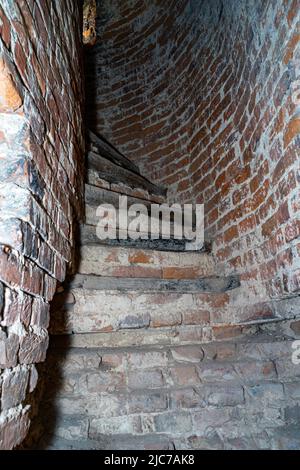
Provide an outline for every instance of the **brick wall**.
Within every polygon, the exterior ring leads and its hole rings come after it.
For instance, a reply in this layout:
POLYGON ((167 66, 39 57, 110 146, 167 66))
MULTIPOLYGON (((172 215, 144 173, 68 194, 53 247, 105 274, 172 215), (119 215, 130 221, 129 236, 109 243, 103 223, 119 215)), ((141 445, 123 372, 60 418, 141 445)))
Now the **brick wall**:
POLYGON ((250 299, 295 295, 299 290, 299 183, 298 165, 300 124, 296 98, 299 87, 299 19, 300 0, 227 1, 208 1, 176 0, 171 2, 135 0, 109 2, 104 0, 99 3, 98 42, 87 58, 89 100, 95 104, 89 115, 90 127, 103 134, 139 165, 142 171, 151 179, 168 186, 170 200, 205 202, 207 236, 214 241, 213 250, 222 270, 239 272, 250 299))
POLYGON ((36 388, 37 374, 35 364, 44 360, 48 344, 49 303, 55 292, 57 281, 64 280, 67 266, 71 259, 74 234, 74 220, 82 213, 82 182, 83 142, 81 109, 83 92, 80 76, 80 18, 77 3, 71 0, 59 1, 44 0, 14 1, 2 0, 0 8, 0 234, 0 432, 0 448, 9 449, 19 444, 27 433, 30 422, 30 393, 36 388))

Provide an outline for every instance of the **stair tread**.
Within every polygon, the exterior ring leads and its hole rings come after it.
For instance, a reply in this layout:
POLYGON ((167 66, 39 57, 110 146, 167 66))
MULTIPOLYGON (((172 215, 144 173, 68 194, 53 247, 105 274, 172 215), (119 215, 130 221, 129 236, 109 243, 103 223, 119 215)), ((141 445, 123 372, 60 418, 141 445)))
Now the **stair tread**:
MULTIPOLYGON (((71 334, 67 331, 55 332, 52 337, 52 345, 55 349, 74 348, 89 350, 90 349, 110 349, 113 351, 139 347, 143 349, 151 347, 158 348, 184 346, 195 344, 199 347, 208 343, 212 344, 212 339, 203 337, 203 327, 196 325, 175 325, 171 327, 164 327, 140 329, 136 328, 132 329, 102 332, 88 332, 71 334)), ((245 330, 255 333, 256 327, 241 326, 241 336, 244 336, 245 330)), ((216 344, 222 341, 215 340, 216 344)), ((233 341, 237 341, 236 335, 233 341)))
MULTIPOLYGON (((174 257, 176 258, 176 262, 178 267, 193 266, 198 266, 202 259, 209 259, 214 264, 213 258, 209 251, 204 250, 193 253, 187 252, 182 252, 178 253, 167 250, 166 251, 153 249, 152 251, 154 256, 158 255, 160 263, 164 266, 166 261, 169 262, 174 263, 174 257)), ((116 256, 116 255, 124 257, 125 254, 130 257, 133 257, 144 252, 138 247, 113 247, 106 245, 98 245, 82 245, 82 249, 86 248, 93 251, 95 256, 116 256)), ((151 253, 147 252, 147 256, 151 256, 151 253)), ((134 262, 143 263, 145 262, 135 261, 134 262)), ((131 264, 133 261, 130 261, 131 264)))
MULTIPOLYGON (((291 345, 295 338, 288 338, 283 333, 275 337, 271 337, 270 335, 260 331, 258 324, 256 329, 248 325, 239 324, 240 329, 245 329, 245 334, 231 339, 239 348, 253 346, 253 350, 246 350, 246 354, 255 354, 255 347, 259 345, 269 345, 280 344, 286 347, 286 344, 291 345)), ((151 353, 164 351, 165 348, 177 351, 178 345, 150 344, 141 344, 139 345, 121 345, 116 347, 108 345, 103 347, 96 347, 99 353, 107 354, 115 352, 125 353, 136 352, 140 353, 149 352, 151 353)), ((64 348, 64 344, 68 340, 58 336, 57 336, 52 338, 57 347, 52 350, 53 355, 59 354, 59 347, 60 343, 64 348)), ((209 343, 209 347, 212 351, 214 345, 219 346, 226 346, 227 340, 220 340, 212 339, 209 343)), ((207 347, 207 342, 197 342, 199 341, 182 346, 183 350, 186 348, 200 348, 202 345, 207 347)), ((70 353, 75 356, 83 354, 82 348, 80 345, 75 343, 70 353)), ((204 362, 212 365, 217 363, 215 358, 206 358, 204 362)), ((87 349, 83 353, 89 356, 89 354, 94 355, 94 349, 87 349)), ((222 359, 222 364, 227 363, 234 363, 235 360, 222 359)), ((90 335, 95 337, 102 334, 100 333, 86 333, 86 336, 90 335)), ((247 357, 243 359, 245 362, 250 359, 247 357)), ((164 328, 157 328, 157 331, 166 329, 164 328)), ((278 350, 278 355, 280 355, 282 351, 278 350)), ((132 330, 133 335, 136 330, 132 330)), ((67 343, 65 347, 69 347, 67 343)), ((191 326, 187 326, 189 329, 191 326)))
POLYGON ((88 174, 88 179, 96 179, 98 174, 100 178, 112 183, 123 183, 132 188, 138 188, 143 189, 151 193, 163 196, 166 196, 166 190, 149 181, 149 180, 140 174, 125 167, 119 165, 94 152, 90 151, 87 156, 88 174))
POLYGON ((183 252, 193 252, 197 253, 201 252, 205 252, 207 249, 205 244, 201 249, 197 249, 187 250, 186 246, 187 244, 186 240, 168 239, 136 239, 138 240, 128 239, 123 240, 115 239, 111 239, 101 240, 97 237, 96 233, 95 226, 86 224, 82 224, 80 227, 80 241, 81 245, 99 245, 103 246, 120 247, 133 247, 145 250, 170 251, 183 252))
MULTIPOLYGON (((153 234, 157 234, 160 238, 163 234, 168 238, 173 238, 174 230, 182 236, 184 236, 184 234, 182 222, 172 222, 174 221, 167 222, 166 226, 162 222, 160 218, 151 217, 150 210, 147 215, 139 215, 139 233, 147 238, 153 238, 153 234)), ((85 221, 87 225, 96 227, 100 221, 100 217, 97 214, 97 210, 100 205, 92 205, 87 203, 85 206, 85 221)), ((116 228, 119 229, 119 218, 122 213, 115 204, 113 200, 106 199, 102 202, 106 204, 111 204, 114 206, 115 210, 108 209, 105 216, 106 221, 115 216, 116 216, 116 228)), ((128 224, 136 218, 136 214, 129 216, 127 216, 128 224)), ((128 229, 128 233, 131 233, 133 239, 136 232, 128 229)), ((194 232, 192 232, 193 228, 189 230, 192 238, 194 232)), ((185 240, 189 240, 189 238, 185 238, 185 240)))
POLYGON ((125 195, 127 196, 128 206, 135 204, 143 204, 150 209, 153 202, 151 200, 125 194, 119 193, 110 189, 106 188, 102 188, 86 182, 85 187, 85 204, 91 206, 96 207, 103 203, 108 203, 113 204, 118 207, 119 200, 119 196, 125 195))
POLYGON ((72 281, 70 285, 71 288, 82 288, 86 289, 125 292, 132 291, 155 292, 165 292, 188 293, 195 292, 222 293, 236 288, 240 286, 240 282, 238 276, 217 277, 217 276, 204 277, 196 279, 167 279, 145 278, 119 278, 103 276, 77 274, 72 281))
POLYGON ((92 207, 96 208, 101 204, 106 203, 113 204, 117 208, 119 205, 119 200, 120 196, 127 196, 127 201, 128 207, 134 204, 143 204, 150 212, 151 208, 151 205, 158 205, 163 204, 159 196, 152 195, 140 193, 134 193, 134 190, 125 192, 127 188, 123 186, 124 190, 119 186, 119 190, 113 189, 112 190, 111 186, 107 187, 99 186, 89 183, 85 183, 85 203, 86 207, 92 207))

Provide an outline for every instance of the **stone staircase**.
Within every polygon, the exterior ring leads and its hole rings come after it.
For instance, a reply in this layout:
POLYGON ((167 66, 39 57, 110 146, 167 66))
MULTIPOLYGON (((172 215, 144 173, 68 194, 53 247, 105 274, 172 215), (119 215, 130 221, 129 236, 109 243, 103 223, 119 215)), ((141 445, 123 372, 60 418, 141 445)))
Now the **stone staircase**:
POLYGON ((287 371, 282 360, 290 354, 293 332, 288 323, 284 330, 281 324, 276 335, 267 326, 236 324, 233 303, 239 289, 239 279, 235 276, 218 276, 212 256, 204 247, 201 251, 187 252, 184 240, 117 240, 101 241, 96 237, 93 212, 99 203, 115 201, 119 194, 126 194, 132 202, 141 201, 146 204, 165 200, 165 192, 142 177, 136 168, 114 149, 91 133, 86 190, 86 222, 80 229, 80 257, 77 273, 59 288, 52 309, 50 330, 53 337, 47 363, 40 427, 42 436, 37 449, 165 449, 280 448, 284 439, 280 430, 294 426, 293 406, 300 397, 295 378, 296 368, 292 366, 287 371))

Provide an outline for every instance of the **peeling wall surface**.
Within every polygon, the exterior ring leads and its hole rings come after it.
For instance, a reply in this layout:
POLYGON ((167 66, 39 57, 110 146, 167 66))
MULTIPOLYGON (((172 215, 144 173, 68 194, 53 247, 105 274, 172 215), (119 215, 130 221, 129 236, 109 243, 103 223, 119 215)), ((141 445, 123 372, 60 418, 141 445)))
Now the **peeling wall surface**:
POLYGON ((38 1, 2 0, 0 6, 0 293, 0 449, 10 449, 18 445, 25 437, 30 426, 31 394, 36 386, 38 378, 35 364, 45 360, 48 343, 49 304, 55 292, 57 281, 64 281, 67 266, 71 259, 75 218, 82 214, 82 204, 83 184, 80 177, 83 167, 82 102, 83 93, 80 73, 80 17, 76 2, 72 0, 57 1, 45 0, 38 1))
POLYGON ((94 103, 89 114, 90 126, 109 139, 134 161, 149 178, 168 187, 169 200, 205 203, 207 238, 212 239, 214 253, 222 268, 231 273, 234 269, 253 284, 254 296, 277 297, 299 291, 299 246, 296 240, 299 235, 299 180, 298 169, 300 124, 296 96, 299 89, 299 1, 254 0, 204 1, 180 0, 166 2, 157 0, 149 2, 141 0, 115 1, 104 0, 99 3, 98 42, 88 55, 88 99, 94 103))

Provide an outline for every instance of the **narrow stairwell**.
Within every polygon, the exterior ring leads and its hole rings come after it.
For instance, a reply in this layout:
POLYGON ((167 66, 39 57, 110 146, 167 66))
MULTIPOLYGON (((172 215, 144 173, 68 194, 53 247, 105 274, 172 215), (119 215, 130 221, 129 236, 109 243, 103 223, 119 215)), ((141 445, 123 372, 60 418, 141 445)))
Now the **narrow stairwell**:
POLYGON ((86 187, 86 221, 80 231, 80 260, 77 273, 59 289, 52 307, 51 326, 52 341, 47 364, 47 380, 42 404, 44 421, 41 425, 43 437, 37 447, 45 449, 153 449, 277 448, 287 445, 282 431, 293 427, 293 418, 287 421, 281 408, 285 379, 290 387, 291 403, 297 391, 291 380, 295 371, 292 366, 287 372, 281 364, 291 351, 292 330, 280 324, 276 335, 272 334, 267 325, 235 324, 233 302, 240 285, 238 277, 219 277, 212 257, 205 247, 200 251, 188 252, 184 240, 99 240, 96 235, 95 210, 103 202, 114 203, 120 194, 127 195, 131 202, 156 203, 165 201, 165 192, 142 177, 136 168, 107 143, 91 134, 86 187), (268 430, 278 428, 270 439, 268 430))

